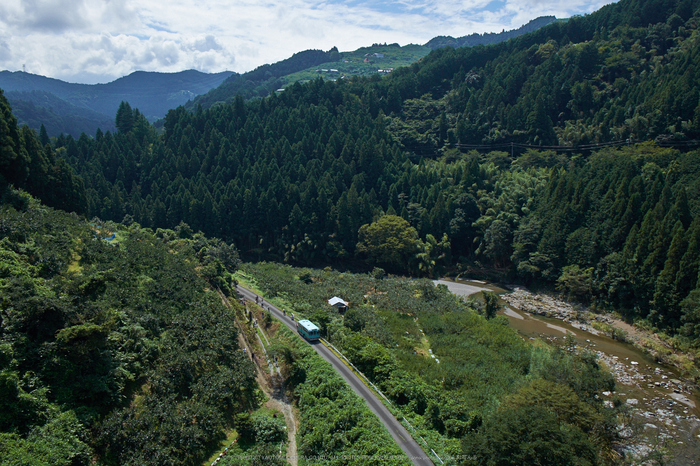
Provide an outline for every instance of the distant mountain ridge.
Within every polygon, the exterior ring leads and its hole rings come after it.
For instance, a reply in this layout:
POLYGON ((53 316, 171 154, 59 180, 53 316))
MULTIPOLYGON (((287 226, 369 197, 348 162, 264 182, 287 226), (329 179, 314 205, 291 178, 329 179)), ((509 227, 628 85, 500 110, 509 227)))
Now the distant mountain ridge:
POLYGON ((487 33, 481 34, 475 33, 457 38, 449 36, 437 36, 424 45, 433 50, 449 46, 454 48, 465 47, 473 47, 479 45, 487 45, 494 44, 505 41, 536 30, 559 20, 554 16, 542 16, 532 20, 519 28, 499 33, 487 33))
POLYGON ((77 84, 23 72, 0 71, 0 85, 20 122, 38 130, 43 123, 49 136, 56 136, 62 133, 79 137, 82 132, 93 136, 97 129, 114 130, 114 118, 120 103, 125 101, 138 110, 151 122, 163 118, 168 111, 183 104, 189 111, 200 105, 205 109, 217 104, 232 102, 239 95, 245 100, 265 97, 276 90, 298 82, 304 82, 319 76, 332 80, 341 77, 364 76, 371 74, 385 74, 398 67, 407 66, 427 55, 430 51, 446 47, 469 47, 499 43, 536 30, 559 20, 553 16, 545 16, 534 19, 518 29, 497 33, 473 34, 456 38, 448 36, 437 36, 424 45, 375 44, 350 52, 339 52, 335 46, 328 51, 316 50, 301 51, 284 60, 271 64, 265 64, 245 73, 225 72, 210 74, 189 70, 176 73, 165 73, 138 71, 106 84, 77 84))
POLYGON ((11 91, 5 92, 5 96, 11 104, 14 113, 21 124, 25 124, 32 128, 38 129, 43 124, 49 136, 56 136, 60 134, 70 134, 77 137, 83 132, 93 136, 99 127, 103 132, 116 130, 114 116, 108 116, 88 108, 76 106, 48 91, 33 90, 31 91, 11 91))
MULTIPOLYGON (((101 115, 112 122, 121 101, 127 101, 133 108, 138 108, 145 117, 151 121, 164 117, 168 110, 183 104, 197 96, 217 87, 227 78, 235 73, 230 71, 210 74, 194 70, 188 70, 176 73, 166 73, 138 71, 109 83, 92 85, 69 83, 56 79, 19 71, 15 72, 0 71, 0 89, 4 89, 13 108, 22 111, 17 111, 17 116, 20 121, 34 127, 30 122, 36 121, 42 113, 50 116, 53 122, 70 116, 90 120, 95 120, 95 124, 101 123, 95 114, 101 115), (31 94, 34 90, 45 94, 31 94), (60 104, 56 99, 63 100, 65 104, 60 104), (39 113, 32 113, 33 109, 39 113)), ((65 130, 51 129, 44 123, 49 134, 56 135, 65 130)), ((68 132, 77 137, 82 132, 75 128, 68 132)), ((89 134, 94 134, 95 127, 89 134)))
POLYGON ((446 36, 437 36, 424 45, 409 44, 404 46, 396 44, 374 44, 370 47, 364 47, 351 52, 339 52, 335 46, 327 52, 319 50, 308 50, 296 53, 291 57, 276 63, 263 65, 249 72, 229 77, 217 88, 197 97, 184 106, 190 111, 199 105, 206 109, 216 104, 231 103, 238 94, 245 100, 267 96, 276 89, 283 88, 295 82, 304 82, 319 76, 318 72, 337 72, 335 76, 321 76, 332 80, 341 77, 364 76, 371 74, 385 74, 396 67, 407 66, 427 55, 430 51, 446 47, 469 47, 499 43, 536 30, 559 20, 554 16, 543 16, 532 20, 518 29, 497 33, 473 34, 457 38, 446 36), (358 63, 357 58, 367 63, 358 63))

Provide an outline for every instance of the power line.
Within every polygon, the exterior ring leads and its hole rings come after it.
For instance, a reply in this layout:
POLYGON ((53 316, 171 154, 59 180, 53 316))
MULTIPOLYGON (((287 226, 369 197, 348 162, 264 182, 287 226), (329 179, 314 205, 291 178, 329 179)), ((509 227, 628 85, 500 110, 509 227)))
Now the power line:
MULTIPOLYGON (((447 147, 467 150, 486 151, 505 150, 509 150, 512 156, 514 156, 514 150, 533 149, 547 151, 554 151, 560 153, 583 152, 588 152, 609 147, 617 147, 634 144, 634 140, 627 139, 600 143, 582 144, 574 146, 550 145, 538 145, 512 142, 508 143, 476 144, 452 144, 447 147)), ((695 139, 682 141, 666 139, 658 139, 654 141, 658 147, 675 148, 693 148, 700 147, 700 140, 695 139)), ((416 150, 411 150, 411 146, 405 146, 406 150, 412 153, 408 157, 436 157, 444 155, 431 150, 423 151, 419 148, 416 150)))
POLYGON ((614 146, 621 146, 631 144, 631 141, 627 140, 623 141, 621 140, 602 143, 584 144, 573 146, 551 145, 538 145, 522 143, 517 143, 513 142, 509 143, 470 145, 471 144, 455 144, 454 146, 458 148, 482 150, 495 149, 512 149, 516 148, 521 149, 527 149, 550 150, 558 152, 566 152, 587 151, 614 146))

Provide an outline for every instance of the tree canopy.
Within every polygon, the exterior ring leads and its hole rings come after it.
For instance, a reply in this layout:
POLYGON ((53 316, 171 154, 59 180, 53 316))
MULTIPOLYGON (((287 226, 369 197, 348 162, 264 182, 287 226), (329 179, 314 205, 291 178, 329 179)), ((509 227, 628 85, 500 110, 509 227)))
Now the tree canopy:
POLYGON ((359 229, 358 236, 357 253, 365 255, 374 264, 393 272, 405 269, 406 264, 412 261, 418 250, 420 241, 416 230, 403 218, 393 215, 387 215, 381 217, 373 223, 364 225, 359 229))

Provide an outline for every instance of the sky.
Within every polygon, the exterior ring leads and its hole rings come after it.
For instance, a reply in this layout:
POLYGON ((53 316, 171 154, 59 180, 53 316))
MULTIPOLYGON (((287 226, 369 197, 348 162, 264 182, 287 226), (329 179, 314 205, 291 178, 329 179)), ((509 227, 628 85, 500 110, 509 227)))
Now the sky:
POLYGON ((613 0, 410 0, 388 1, 342 0, 82 0, 3 0, 0 4, 0 70, 25 71, 70 82, 93 84, 108 82, 136 71, 176 72, 191 69, 207 72, 233 71, 243 73, 264 64, 280 61, 297 52, 309 49, 328 50, 335 46, 341 51, 351 51, 375 43, 424 44, 437 35, 459 36, 514 29, 539 16, 550 15, 562 18, 591 13, 613 0))

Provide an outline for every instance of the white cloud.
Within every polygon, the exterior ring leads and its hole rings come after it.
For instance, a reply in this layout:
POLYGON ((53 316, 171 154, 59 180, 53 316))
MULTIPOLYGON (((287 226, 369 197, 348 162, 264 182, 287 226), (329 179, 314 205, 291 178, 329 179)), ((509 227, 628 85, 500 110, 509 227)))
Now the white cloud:
POLYGON ((34 30, 43 30, 49 33, 61 33, 68 30, 78 30, 85 29, 89 25, 84 2, 81 0, 77 1, 71 0, 24 0, 23 5, 23 27, 34 30))
POLYGON ((244 72, 263 64, 282 60, 296 52, 312 48, 327 50, 336 45, 341 51, 351 50, 377 42, 424 43, 438 35, 464 36, 473 33, 495 32, 516 28, 538 16, 551 15, 562 17, 591 12, 610 2, 599 0, 410 0, 383 2, 348 0, 267 0, 264 4, 253 0, 201 0, 176 0, 167 2, 147 0, 4 0, 0 7, 0 69, 19 70, 25 63, 29 72, 77 82, 108 81, 137 70, 173 72, 193 68, 208 72, 228 70, 244 72))
POLYGON ((2 40, 0 40, 0 62, 5 61, 11 61, 12 57, 12 54, 8 45, 6 41, 2 40))
POLYGON ((218 51, 224 48, 217 42, 216 38, 212 35, 208 35, 203 38, 195 40, 191 46, 191 50, 195 50, 201 52, 214 51, 218 51))

